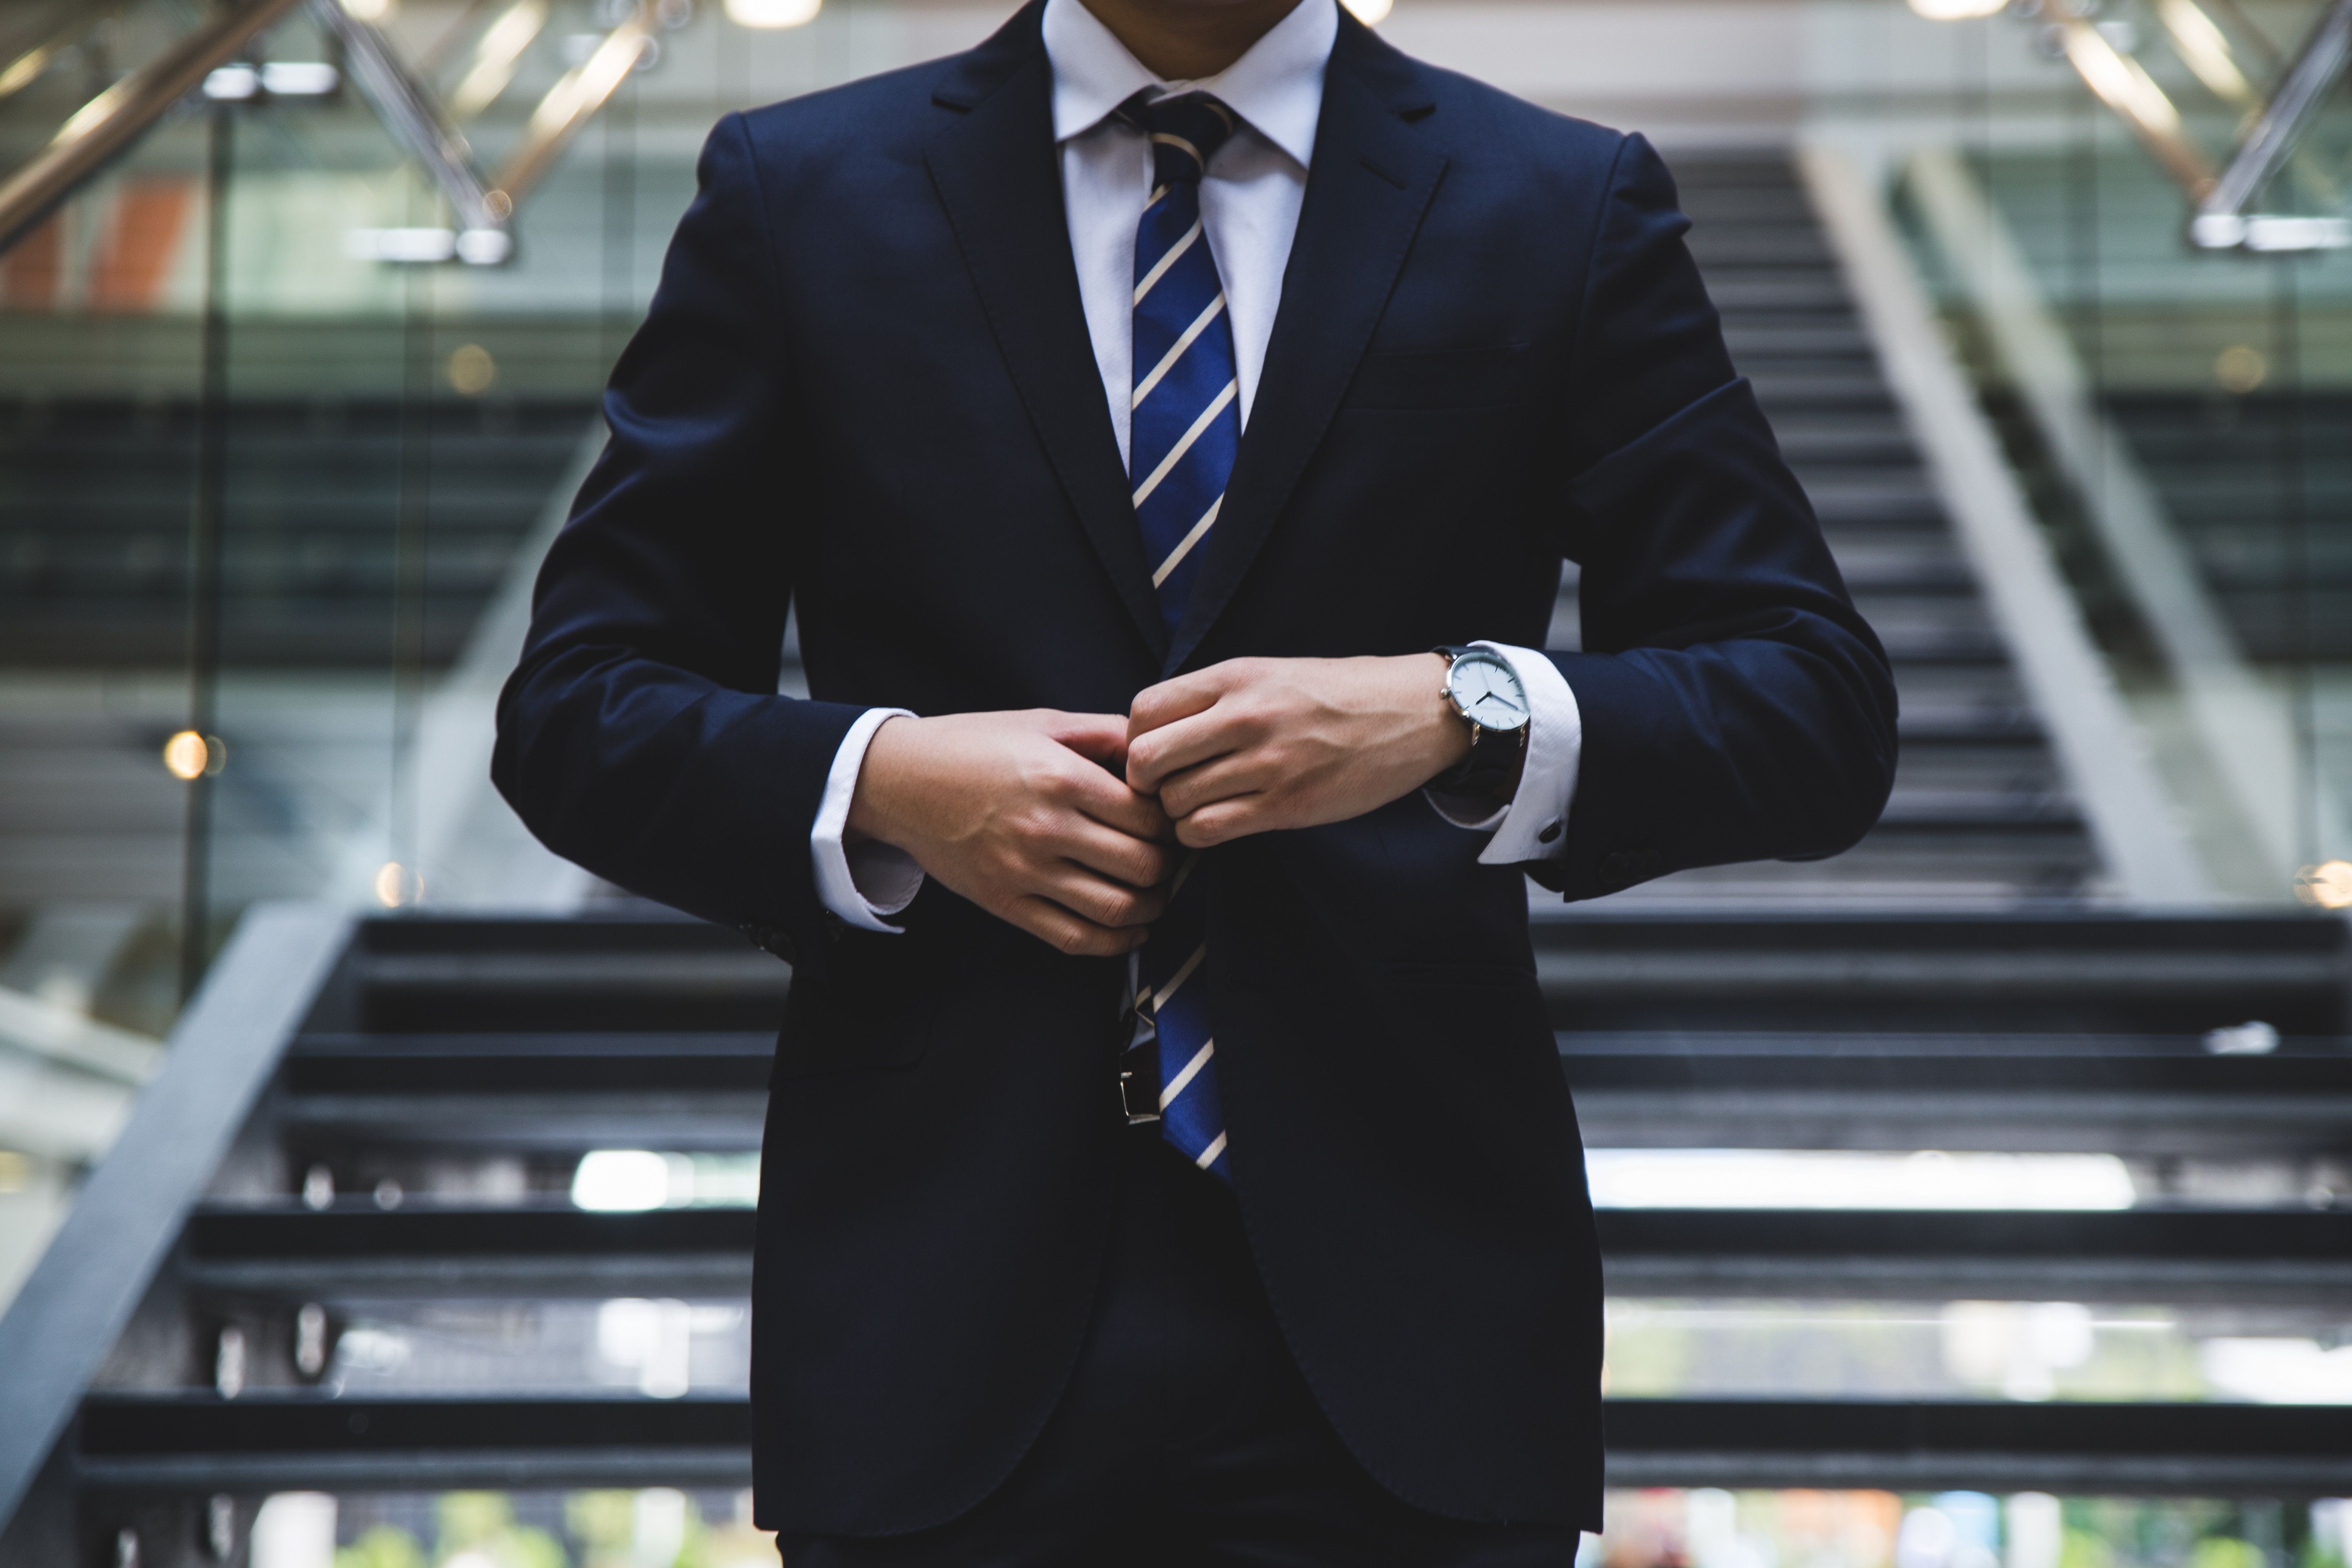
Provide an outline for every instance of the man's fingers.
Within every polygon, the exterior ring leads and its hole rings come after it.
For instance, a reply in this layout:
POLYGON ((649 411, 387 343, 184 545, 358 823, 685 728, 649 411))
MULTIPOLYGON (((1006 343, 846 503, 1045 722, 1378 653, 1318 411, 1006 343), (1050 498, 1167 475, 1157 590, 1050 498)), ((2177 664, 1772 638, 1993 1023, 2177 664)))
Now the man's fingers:
POLYGON ((1219 705, 1160 728, 1129 742, 1127 761, 1128 783, 1139 792, 1156 792, 1163 788, 1170 777, 1182 770, 1242 749, 1255 738, 1254 731, 1231 705, 1219 705))
POLYGON ((1163 843, 1145 840, 1082 817, 1072 822, 1055 847, 1066 858, 1126 886, 1136 888, 1158 887, 1171 876, 1177 861, 1176 852, 1163 843))
POLYGON ((1112 774, 1093 767, 1078 771, 1068 782, 1070 788, 1069 803, 1087 816, 1137 839, 1165 841, 1170 836, 1170 820, 1159 802, 1150 795, 1139 793, 1112 774))
POLYGON ((1123 769, 1128 741, 1129 721, 1119 715, 1048 712, 1043 731, 1051 739, 1107 769, 1123 769))
POLYGON ((1227 753, 1162 778, 1159 790, 1160 802, 1171 819, 1180 821, 1223 799, 1265 791, 1280 773, 1279 763, 1262 749, 1227 753))
POLYGON ((1188 848, 1205 848, 1277 826, 1267 818, 1265 795, 1244 795, 1217 802, 1177 821, 1176 829, 1180 842, 1188 848))
POLYGON ((1132 700, 1128 721, 1128 734, 1129 741, 1208 709, 1234 684, 1239 661, 1229 661, 1201 670, 1191 672, 1147 689, 1132 700))
POLYGON ((1168 898, 1161 889, 1134 888, 1102 878, 1076 864, 1067 863, 1049 874, 1034 890, 1090 923, 1106 928, 1122 929, 1144 927, 1164 911, 1168 898))
POLYGON ((1004 917, 1060 951, 1074 956, 1121 956, 1142 945, 1149 934, 1145 927, 1109 929, 1084 920, 1051 900, 1036 895, 1023 895, 1003 910, 1004 917))

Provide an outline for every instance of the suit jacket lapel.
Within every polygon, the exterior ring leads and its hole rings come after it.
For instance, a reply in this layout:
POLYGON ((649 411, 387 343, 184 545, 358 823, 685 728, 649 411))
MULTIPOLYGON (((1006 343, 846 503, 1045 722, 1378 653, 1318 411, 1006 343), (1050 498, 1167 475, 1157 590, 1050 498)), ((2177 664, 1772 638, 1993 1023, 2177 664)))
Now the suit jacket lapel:
POLYGON ((1343 398, 1444 168, 1445 160, 1412 124, 1432 106, 1413 65, 1343 11, 1326 82, 1309 180, 1261 376, 1223 503, 1182 623, 1163 663, 1163 675, 1180 669, 1223 612, 1245 574, 1343 398))
POLYGON ((928 149, 929 167, 1013 378, 1089 540, 1156 661, 1164 656, 1167 641, 1084 315, 1068 235, 1051 118, 1051 69, 1038 30, 1043 0, 1033 0, 997 34, 955 64, 934 90, 934 101, 959 113, 928 149))

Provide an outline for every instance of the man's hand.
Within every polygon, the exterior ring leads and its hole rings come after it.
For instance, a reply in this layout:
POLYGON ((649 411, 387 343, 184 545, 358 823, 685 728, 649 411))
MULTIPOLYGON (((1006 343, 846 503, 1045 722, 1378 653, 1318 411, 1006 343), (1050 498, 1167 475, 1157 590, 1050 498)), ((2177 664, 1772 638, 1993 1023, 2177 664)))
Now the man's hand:
POLYGON ((1160 887, 1174 867, 1167 818, 1155 800, 1125 785, 1113 771, 1124 759, 1128 724, 1117 715, 1080 715, 1041 710, 887 720, 876 731, 864 760, 848 816, 849 836, 888 843, 910 855, 928 875, 991 912, 1074 955, 1119 955, 1140 946, 1167 900, 1160 887))
POLYGON ((1182 845, 1199 848, 1255 833, 1314 826, 1362 816, 1420 787, 1468 755, 1470 731, 1442 694, 1447 666, 1442 655, 1427 654, 1394 658, 1234 659, 1160 684, 1139 694, 1131 706, 1127 735, 1127 779, 1136 792, 1157 795, 1182 845))

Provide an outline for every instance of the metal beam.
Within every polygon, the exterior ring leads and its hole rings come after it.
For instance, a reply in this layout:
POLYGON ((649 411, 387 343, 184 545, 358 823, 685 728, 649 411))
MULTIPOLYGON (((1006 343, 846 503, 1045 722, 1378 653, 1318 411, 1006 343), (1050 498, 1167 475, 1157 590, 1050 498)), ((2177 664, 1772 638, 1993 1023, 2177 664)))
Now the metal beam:
POLYGON ((43 150, 0 184, 0 253, 37 226, 76 187, 122 152, 204 80, 211 70, 233 58, 250 39, 290 12, 300 0, 249 0, 187 35, 154 60, 126 76, 68 119, 43 150))
POLYGON ((2247 210, 2294 154, 2312 120, 2319 112, 2352 59, 2352 0, 2332 0, 2233 158, 2200 197, 2190 228, 2191 240, 2202 247, 2228 248, 2260 242, 2255 226, 2263 220, 2250 216, 2247 210))
MULTIPOLYGON (((2352 1214, 2306 1208, 2085 1211, 1602 1208, 1596 1219, 1612 1294, 1767 1295, 1813 1300, 1963 1299, 2335 1302, 2352 1291, 2352 1214)), ((421 1294, 571 1296, 747 1290, 757 1222, 751 1207, 591 1213, 565 1207, 443 1207, 380 1211, 358 1205, 316 1213, 290 1204, 201 1208, 187 1224, 184 1267, 195 1288, 294 1300, 421 1294)))
POLYGON ((9 1418, 0 1424, 0 1521, 10 1518, 176 1238, 184 1217, 209 1181, 348 938, 348 921, 312 905, 260 905, 247 914, 173 1033, 165 1066, 140 1100, 122 1135, 90 1178, 46 1254, 0 1321, 0 1362, 9 1418))
MULTIPOLYGON (((1605 1402, 1610 1485, 1810 1487, 2282 1496, 2338 1495, 2352 1472, 2352 1426, 2339 1408, 2213 1404, 1614 1399, 1605 1402)), ((751 1408, 741 1397, 645 1397, 341 1399, 254 1394, 228 1402, 208 1394, 97 1394, 83 1405, 78 1476, 87 1488, 188 1492, 310 1489, 431 1489, 446 1486, 732 1485, 748 1479, 751 1408)))
POLYGON ((415 79, 377 28, 352 15, 339 0, 310 0, 310 11, 342 44, 348 70, 395 141, 424 167, 450 205, 457 224, 457 254, 476 264, 504 261, 512 250, 508 226, 514 205, 502 193, 490 190, 472 164, 470 149, 464 137, 450 124, 433 94, 415 79))

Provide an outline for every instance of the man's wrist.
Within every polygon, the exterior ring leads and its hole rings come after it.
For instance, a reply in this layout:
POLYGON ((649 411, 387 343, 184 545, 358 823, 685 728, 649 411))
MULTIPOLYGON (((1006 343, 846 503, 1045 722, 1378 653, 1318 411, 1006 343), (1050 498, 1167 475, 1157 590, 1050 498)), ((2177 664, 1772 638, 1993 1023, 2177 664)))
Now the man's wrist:
POLYGON ((866 748, 850 801, 843 836, 845 845, 868 841, 895 843, 887 804, 898 743, 908 739, 908 725, 920 722, 909 714, 899 713, 882 720, 866 748))
POLYGON ((1414 688, 1412 702, 1428 715, 1424 727, 1430 737, 1430 755, 1434 763, 1428 775, 1433 780, 1456 768, 1470 753, 1473 738, 1469 725, 1462 717, 1446 690, 1445 679, 1451 663, 1441 654, 1432 653, 1402 657, 1399 663, 1409 670, 1414 688))

